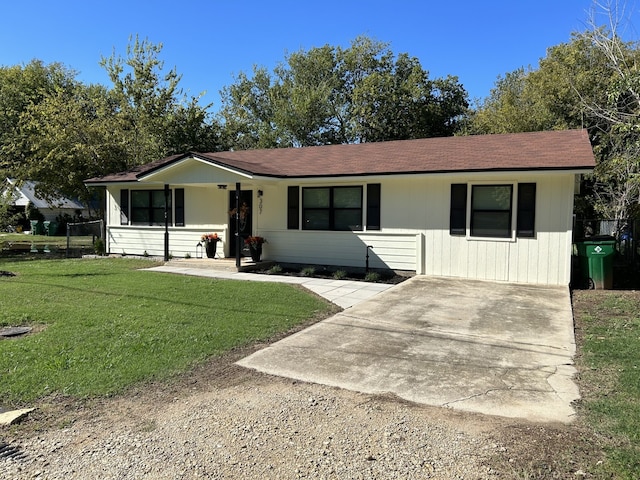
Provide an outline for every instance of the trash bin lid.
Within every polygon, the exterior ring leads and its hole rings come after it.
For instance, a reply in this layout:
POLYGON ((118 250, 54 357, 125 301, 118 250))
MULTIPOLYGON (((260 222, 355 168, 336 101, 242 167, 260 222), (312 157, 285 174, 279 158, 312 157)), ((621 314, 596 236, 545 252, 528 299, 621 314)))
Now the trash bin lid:
POLYGON ((587 237, 583 238, 580 242, 580 243, 591 244, 599 244, 613 242, 615 243, 616 240, 614 236, 608 235, 596 235, 598 236, 587 237))

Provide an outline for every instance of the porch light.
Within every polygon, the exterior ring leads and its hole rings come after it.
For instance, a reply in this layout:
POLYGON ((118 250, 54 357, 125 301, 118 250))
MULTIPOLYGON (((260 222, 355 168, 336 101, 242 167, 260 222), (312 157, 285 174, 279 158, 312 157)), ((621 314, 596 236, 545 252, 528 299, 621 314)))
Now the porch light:
POLYGON ((263 190, 258 190, 257 193, 257 195, 260 199, 263 195, 263 190))
POLYGON ((203 246, 201 242, 198 242, 196 245, 196 258, 203 258, 203 246))

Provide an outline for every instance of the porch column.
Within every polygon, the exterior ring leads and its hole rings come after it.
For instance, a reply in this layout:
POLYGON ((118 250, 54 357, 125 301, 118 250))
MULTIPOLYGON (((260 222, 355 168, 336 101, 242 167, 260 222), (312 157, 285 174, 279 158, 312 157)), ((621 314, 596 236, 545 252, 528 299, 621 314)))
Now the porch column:
POLYGON ((235 237, 236 247, 236 267, 239 269, 241 265, 241 260, 242 240, 240 234, 240 203, 241 187, 241 183, 237 181, 236 186, 235 195, 236 203, 235 207, 236 209, 235 218, 236 226, 235 231, 236 239, 235 237))
POLYGON ((165 226, 164 237, 164 260, 166 263, 169 259, 169 230, 170 200, 171 192, 168 184, 164 184, 164 191, 165 203, 164 214, 165 226))

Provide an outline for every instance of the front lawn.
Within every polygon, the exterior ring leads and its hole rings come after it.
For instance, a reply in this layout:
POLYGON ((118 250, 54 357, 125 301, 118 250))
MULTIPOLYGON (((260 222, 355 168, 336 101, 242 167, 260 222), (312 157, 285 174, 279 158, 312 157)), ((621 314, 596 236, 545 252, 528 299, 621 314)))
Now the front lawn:
POLYGON ((32 326, 35 332, 23 337, 0 340, 0 407, 16 407, 54 393, 83 397, 114 394, 137 382, 167 378, 213 356, 260 339, 266 339, 317 316, 326 316, 334 307, 296 287, 274 283, 228 281, 158 273, 138 270, 151 265, 145 260, 103 258, 91 260, 0 261, 0 271, 11 272, 16 276, 0 276, 0 326, 32 326))

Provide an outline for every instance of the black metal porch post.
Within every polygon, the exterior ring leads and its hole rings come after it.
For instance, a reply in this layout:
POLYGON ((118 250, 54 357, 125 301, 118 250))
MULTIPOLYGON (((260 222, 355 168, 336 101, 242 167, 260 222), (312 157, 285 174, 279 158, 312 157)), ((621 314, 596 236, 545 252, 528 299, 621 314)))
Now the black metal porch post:
POLYGON ((235 216, 236 228, 235 227, 236 233, 236 267, 240 269, 241 263, 241 244, 242 242, 240 234, 240 203, 241 187, 241 183, 237 181, 236 186, 235 196, 236 202, 236 212, 235 216))
POLYGON ((164 239, 164 260, 165 262, 169 260, 169 218, 170 210, 169 212, 170 204, 170 197, 171 193, 168 184, 165 184, 164 187, 165 206, 164 213, 165 224, 164 239))

